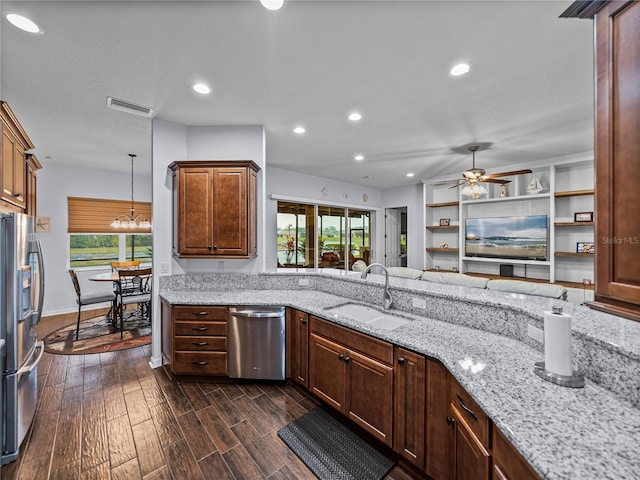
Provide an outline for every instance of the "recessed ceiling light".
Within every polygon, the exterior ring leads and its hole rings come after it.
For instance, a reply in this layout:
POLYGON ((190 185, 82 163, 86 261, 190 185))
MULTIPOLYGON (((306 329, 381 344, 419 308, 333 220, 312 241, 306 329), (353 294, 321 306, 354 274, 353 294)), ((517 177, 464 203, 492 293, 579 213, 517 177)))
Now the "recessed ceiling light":
POLYGON ((306 132, 306 129, 304 127, 298 126, 293 129, 293 132, 297 134, 302 134, 306 132))
POLYGON ((10 13, 6 15, 7 20, 13 25, 18 28, 29 33, 38 33, 43 34, 44 30, 34 22, 28 18, 18 14, 10 13))
POLYGON ((362 119, 362 115, 361 114, 357 112, 352 112, 354 113, 349 114, 348 119, 352 121, 358 121, 362 119))
POLYGON ((356 155, 354 157, 355 162, 356 161, 362 161, 364 160, 364 156, 360 154, 356 155))
POLYGON ((273 11, 278 10, 283 6, 284 0, 260 0, 260 2, 266 9, 271 10, 273 11))
POLYGON ((414 175, 414 173, 410 172, 405 175, 408 177, 413 177, 414 175))
POLYGON ((451 68, 450 73, 453 76, 458 76, 463 75, 469 72, 471 64, 463 62, 455 65, 451 68))
POLYGON ((366 175, 361 178, 365 179, 370 179, 371 177, 370 175, 366 175))
POLYGON ((203 83, 197 83, 192 86, 194 91, 198 93, 203 95, 211 93, 211 90, 209 86, 203 83))

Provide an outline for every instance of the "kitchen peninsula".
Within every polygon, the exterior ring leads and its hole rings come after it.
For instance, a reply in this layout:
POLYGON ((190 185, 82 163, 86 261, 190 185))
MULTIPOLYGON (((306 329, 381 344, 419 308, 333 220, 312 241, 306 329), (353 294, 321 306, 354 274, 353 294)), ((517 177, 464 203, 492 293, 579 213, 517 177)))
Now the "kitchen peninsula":
POLYGON ((545 382, 533 373, 533 364, 543 359, 542 346, 526 336, 528 324, 541 329, 544 314, 557 300, 519 295, 395 278, 390 280, 395 307, 391 312, 412 320, 395 330, 384 330, 329 313, 327 309, 354 301, 380 308, 383 289, 383 276, 371 274, 366 281, 351 275, 324 273, 286 273, 251 274, 191 274, 160 277, 160 295, 164 305, 278 305, 290 307, 323 321, 342 326, 441 363, 491 421, 531 465, 540 477, 552 479, 585 478, 634 478, 640 470, 640 460, 636 452, 640 427, 640 324, 564 302, 565 311, 573 316, 574 366, 588 378, 584 389, 571 389, 545 382), (414 299, 425 299, 425 308, 415 307, 414 299))

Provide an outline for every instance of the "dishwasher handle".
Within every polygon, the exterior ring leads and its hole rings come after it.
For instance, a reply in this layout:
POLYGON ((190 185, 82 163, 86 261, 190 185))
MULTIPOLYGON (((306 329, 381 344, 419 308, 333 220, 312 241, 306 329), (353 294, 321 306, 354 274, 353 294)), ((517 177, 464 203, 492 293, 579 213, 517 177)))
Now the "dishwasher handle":
POLYGON ((230 316, 249 318, 272 318, 281 317, 285 314, 281 312, 270 312, 252 311, 246 310, 244 311, 236 311, 231 313, 230 316))

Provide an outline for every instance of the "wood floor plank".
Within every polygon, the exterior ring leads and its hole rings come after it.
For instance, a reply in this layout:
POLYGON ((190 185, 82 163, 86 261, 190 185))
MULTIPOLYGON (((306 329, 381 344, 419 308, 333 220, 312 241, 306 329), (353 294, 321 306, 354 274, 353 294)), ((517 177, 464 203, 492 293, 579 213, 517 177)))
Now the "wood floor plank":
POLYGON ((221 383, 220 388, 230 400, 235 400, 245 394, 236 384, 232 383, 221 383))
POLYGON ((259 385, 251 383, 240 383, 236 384, 241 391, 250 399, 254 399, 264 393, 259 385))
MULTIPOLYGON (((80 477, 80 462, 76 460, 76 462, 64 464, 54 469, 52 465, 50 474, 48 480, 78 480, 80 477)), ((48 477, 33 477, 34 480, 37 478, 46 478, 48 477)))
POLYGON ((257 432, 246 420, 232 427, 233 431, 261 471, 264 476, 267 477, 275 472, 285 465, 286 460, 282 455, 278 455, 271 447, 268 442, 261 441, 262 437, 257 432))
POLYGON ((277 386, 273 385, 262 385, 261 388, 270 399, 275 404, 281 409, 289 414, 292 418, 297 419, 309 411, 304 407, 295 399, 277 386))
POLYGON ((170 471, 175 479, 183 479, 196 480, 204 478, 195 460, 188 447, 186 440, 181 440, 176 443, 165 447, 165 453, 170 471))
POLYGON ((197 414, 212 440, 218 451, 223 453, 239 443, 239 441, 231 429, 223 420, 214 406, 211 406, 197 412, 197 414))
POLYGON ((289 423, 294 420, 294 417, 274 403, 271 398, 266 395, 262 395, 255 398, 253 404, 261 410, 266 417, 272 420, 276 430, 289 423))
POLYGON ((191 404, 194 410, 199 410, 211 405, 209 398, 205 396, 205 395, 200 388, 197 383, 181 383, 180 386, 185 395, 191 404))
POLYGON ((218 382, 210 382, 212 383, 200 382, 202 383, 197 383, 204 394, 208 394, 220 388, 220 386, 218 382))
POLYGON ((275 429, 277 429, 280 423, 277 419, 267 417, 262 409, 256 405, 255 400, 253 401, 249 400, 245 395, 234 400, 234 404, 242 414, 261 435, 265 434, 275 429))
POLYGON ((141 389, 144 395, 147 405, 150 407, 166 401, 166 399, 159 384, 158 385, 155 375, 140 381, 141 389))
POLYGON ((49 472, 49 464, 36 461, 30 462, 23 462, 20 468, 19 474, 17 480, 31 480, 43 478, 48 478, 49 472))
POLYGON ((123 386, 125 401, 131 425, 135 425, 143 422, 151 418, 148 407, 145 400, 144 395, 141 389, 126 391, 123 386))
POLYGON ((90 390, 98 388, 102 388, 100 380, 101 372, 100 365, 84 365, 83 372, 83 385, 85 390, 90 390))
POLYGON ((108 461, 103 463, 85 471, 81 471, 80 478, 82 480, 107 480, 111 478, 111 474, 109 465, 108 461))
POLYGON ((82 441, 81 434, 82 419, 83 387, 79 386, 71 390, 65 390, 61 405, 61 407, 55 439, 51 469, 55 471, 62 469, 68 464, 74 464, 78 465, 78 475, 81 456, 82 441))
POLYGON ((222 457, 219 452, 216 452, 198 462, 202 475, 205 480, 236 480, 236 478, 231 471, 222 457))
POLYGON ((133 435, 136 447, 141 473, 143 477, 162 468, 166 463, 163 455, 161 445, 156 430, 155 426, 152 420, 148 420, 132 427, 133 435))
POLYGON ((107 421, 107 433, 111 470, 118 466, 126 463, 137 456, 136 447, 134 441, 130 423, 127 414, 107 421))
POLYGON ((59 410, 51 413, 36 416, 27 449, 24 453, 23 464, 28 463, 46 465, 47 470, 49 466, 59 417, 59 410))
POLYGON ((70 368, 78 366, 84 366, 85 362, 85 356, 83 355, 70 355, 69 358, 68 363, 68 367, 70 368))
POLYGON ((127 462, 116 467, 111 469, 111 480, 138 480, 142 478, 139 467, 137 458, 133 458, 133 459, 127 462))
POLYGON ((268 477, 268 480, 298 480, 298 477, 291 471, 287 465, 285 465, 280 469, 272 474, 272 475, 268 477))
POLYGON ((247 451, 241 443, 223 454, 224 459, 232 472, 237 478, 245 480, 262 480, 263 478, 258 468, 247 451))
POLYGON ((184 438, 182 432, 172 411, 167 402, 165 402, 149 408, 149 410, 158 434, 161 444, 164 445, 172 444, 184 438))
POLYGON ((164 466, 147 475, 143 476, 143 480, 173 480, 170 473, 168 466, 164 466))
POLYGON ((207 456, 216 451, 216 447, 195 412, 192 410, 177 417, 178 422, 181 428, 189 446, 196 460, 197 461, 207 456))
POLYGON ((83 394, 83 418, 88 419, 92 419, 106 416, 105 415, 104 402, 103 393, 101 389, 94 389, 96 390, 85 391, 83 394))
POLYGON ((85 367, 95 366, 99 366, 101 365, 100 356, 99 354, 88 354, 84 356, 85 362, 84 360, 85 367))
POLYGON ((63 384, 65 381, 67 369, 68 360, 69 356, 65 355, 54 355, 49 369, 49 373, 47 376, 47 381, 46 385, 52 385, 63 384))
POLYGON ((185 394, 177 383, 172 383, 163 386, 162 389, 169 404, 175 415, 178 416, 192 409, 191 405, 185 394))
POLYGON ((110 364, 101 364, 100 372, 101 376, 100 382, 104 390, 115 386, 121 387, 119 372, 115 362, 110 364))
POLYGON ((55 411, 59 411, 62 398, 64 390, 64 384, 55 384, 53 385, 49 385, 45 387, 42 394, 40 406, 42 414, 46 414, 51 413, 55 411))
POLYGON ((81 365, 69 365, 65 381, 65 388, 74 388, 83 385, 84 379, 84 361, 81 365))
POLYGON ((208 395, 213 405, 215 405, 221 417, 224 421, 226 425, 230 427, 245 419, 244 415, 240 412, 235 403, 228 398, 221 389, 217 389, 208 395))
POLYGON ((109 462, 109 456, 107 434, 106 421, 104 416, 99 417, 83 416, 82 430, 81 472, 85 472, 103 464, 109 462))
POLYGON ((121 386, 117 385, 104 390, 103 394, 106 420, 110 420, 128 413, 124 395, 121 386))

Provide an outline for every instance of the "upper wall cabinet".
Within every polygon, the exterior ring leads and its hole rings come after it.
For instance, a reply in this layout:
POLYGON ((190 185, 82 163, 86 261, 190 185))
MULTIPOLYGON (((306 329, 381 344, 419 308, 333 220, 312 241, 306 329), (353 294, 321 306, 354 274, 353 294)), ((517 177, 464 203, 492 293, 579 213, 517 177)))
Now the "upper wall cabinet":
POLYGON ((257 173, 260 169, 253 161, 176 161, 169 166, 173 173, 173 254, 183 258, 252 258, 257 256, 257 173))
POLYGON ((0 176, 2 184, 2 189, 0 199, 0 210, 10 212, 24 212, 35 213, 35 208, 28 205, 29 194, 27 190, 27 160, 25 152, 35 147, 31 140, 7 103, 1 100, 0 105, 0 114, 2 127, 0 176))

